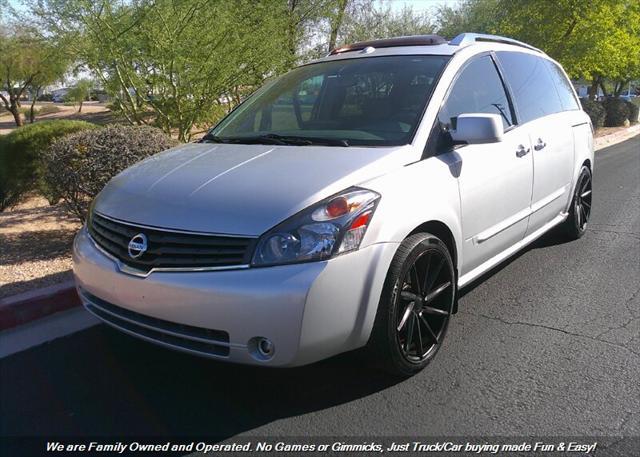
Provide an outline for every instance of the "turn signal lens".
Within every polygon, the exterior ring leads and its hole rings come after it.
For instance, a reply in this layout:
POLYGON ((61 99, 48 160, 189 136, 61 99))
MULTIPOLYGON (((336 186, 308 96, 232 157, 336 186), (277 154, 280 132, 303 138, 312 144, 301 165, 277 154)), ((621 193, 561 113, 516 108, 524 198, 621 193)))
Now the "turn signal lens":
POLYGON ((337 197, 328 203, 326 207, 326 213, 331 219, 336 218, 344 215, 349 212, 349 205, 345 197, 337 197))
POLYGON ((347 216, 350 218, 354 216, 358 213, 364 210, 374 201, 380 196, 370 191, 361 189, 356 189, 335 197, 330 200, 325 204, 321 204, 312 212, 312 220, 320 222, 329 221, 347 216))
POLYGON ((360 215, 354 220, 349 229, 350 230, 356 229, 367 225, 371 217, 372 213, 372 211, 367 211, 360 215))
POLYGON ((346 252, 357 249, 359 246, 364 236, 367 226, 372 215, 372 211, 369 210, 356 217, 346 232, 338 249, 338 253, 346 252))

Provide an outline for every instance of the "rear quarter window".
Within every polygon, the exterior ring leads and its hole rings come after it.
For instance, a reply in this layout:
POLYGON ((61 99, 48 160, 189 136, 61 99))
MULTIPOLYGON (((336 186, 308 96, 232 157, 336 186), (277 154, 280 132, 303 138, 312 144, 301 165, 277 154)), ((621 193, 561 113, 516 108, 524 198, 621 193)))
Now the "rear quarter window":
POLYGON ((580 110, 581 108, 578 103, 574 94, 572 85, 566 77, 562 69, 555 63, 549 60, 544 60, 547 66, 554 82, 563 108, 565 111, 574 110, 580 110))
POLYGON ((564 109, 551 73, 547 67, 546 60, 531 54, 506 51, 501 51, 496 53, 503 68, 505 77, 511 89, 518 114, 519 125, 548 115, 563 111, 564 109))

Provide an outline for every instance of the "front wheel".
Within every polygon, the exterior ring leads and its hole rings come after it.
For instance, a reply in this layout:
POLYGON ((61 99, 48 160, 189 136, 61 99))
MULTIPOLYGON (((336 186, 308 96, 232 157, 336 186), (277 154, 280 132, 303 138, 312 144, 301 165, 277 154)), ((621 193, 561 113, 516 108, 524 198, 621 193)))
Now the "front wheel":
POLYGON ((438 238, 426 232, 408 237, 400 246, 393 260, 385 282, 368 348, 371 356, 388 371, 401 376, 411 376, 425 367, 435 356, 442 345, 446 333, 456 297, 456 277, 452 259, 446 245, 438 238))
POLYGON ((592 198, 592 175, 588 167, 583 166, 578 177, 568 217, 564 224, 565 231, 570 240, 574 240, 583 236, 586 231, 591 212, 592 198))

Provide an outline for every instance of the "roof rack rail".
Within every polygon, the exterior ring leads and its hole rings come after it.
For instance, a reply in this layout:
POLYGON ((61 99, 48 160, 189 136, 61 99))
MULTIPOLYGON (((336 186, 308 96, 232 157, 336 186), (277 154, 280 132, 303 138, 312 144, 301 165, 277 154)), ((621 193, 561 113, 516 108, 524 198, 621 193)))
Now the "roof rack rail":
POLYGON ((447 42, 443 37, 436 35, 416 35, 414 36, 407 36, 359 42, 333 49, 328 55, 334 55, 352 51, 363 50, 370 47, 373 48, 380 48, 404 46, 422 46, 446 44, 447 42))
POLYGON ((526 48, 544 54, 543 51, 533 46, 511 38, 495 35, 471 33, 461 33, 450 41, 449 44, 451 45, 463 47, 478 42, 494 42, 514 45, 526 48))

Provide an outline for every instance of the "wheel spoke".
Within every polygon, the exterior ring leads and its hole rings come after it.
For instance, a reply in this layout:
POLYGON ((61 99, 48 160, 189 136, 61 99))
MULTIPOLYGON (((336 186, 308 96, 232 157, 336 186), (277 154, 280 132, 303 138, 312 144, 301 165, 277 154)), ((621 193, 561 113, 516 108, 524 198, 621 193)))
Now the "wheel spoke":
POLYGON ((415 263, 414 263, 411 268, 410 272, 411 280, 411 284, 413 291, 414 292, 418 295, 422 295, 421 288, 418 276, 417 268, 415 263))
POLYGON ((585 201, 582 201, 582 205, 586 207, 586 208, 590 210, 591 206, 590 204, 585 201))
POLYGON ((443 267, 445 262, 445 258, 441 258, 435 268, 431 276, 428 281, 424 291, 425 294, 429 293, 429 292, 432 288, 435 282, 438 278, 443 267))
POLYGON ((580 212, 582 217, 582 223, 581 227, 586 224, 587 220, 587 219, 584 207, 581 205, 578 207, 580 208, 580 212))
POLYGON ((432 301, 434 299, 447 289, 451 284, 451 283, 452 282, 448 281, 438 287, 427 295, 424 300, 425 303, 432 301))
POLYGON ((425 313, 433 315, 444 316, 449 316, 449 312, 447 311, 424 305, 422 309, 425 313))
POLYGON ((426 293, 428 289, 427 289, 429 277, 429 274, 431 263, 432 256, 430 251, 426 255, 427 259, 426 260, 426 264, 424 273, 424 277, 423 292, 426 293))
POLYGON ((580 208, 580 204, 578 203, 576 206, 576 210, 577 224, 579 228, 582 227, 581 216, 580 208))
POLYGON ((404 311, 403 316, 397 328, 398 332, 399 330, 400 332, 405 325, 414 308, 415 304, 414 302, 411 302, 404 311))
POLYGON ((420 324, 419 319, 415 318, 413 320, 415 323, 417 327, 418 332, 419 350, 417 353, 418 357, 422 357, 423 353, 423 344, 422 333, 420 328, 420 324))
POLYGON ((592 191, 590 190, 586 190, 586 192, 583 188, 583 192, 580 195, 581 198, 585 198, 590 195, 592 191))
POLYGON ((408 355, 412 340, 413 340, 414 315, 411 311, 409 314, 408 320, 410 321, 408 325, 407 336, 405 343, 405 351, 408 355))
POLYGON ((414 293, 409 291, 402 291, 401 294, 401 298, 406 300, 413 301, 417 300, 419 296, 414 293))
POLYGON ((433 343, 437 344, 438 340, 436 335, 427 321, 424 316, 421 315, 420 318, 424 324, 431 339, 432 339, 433 343))

